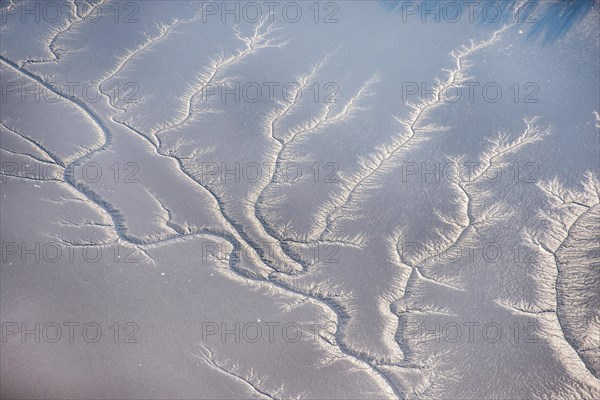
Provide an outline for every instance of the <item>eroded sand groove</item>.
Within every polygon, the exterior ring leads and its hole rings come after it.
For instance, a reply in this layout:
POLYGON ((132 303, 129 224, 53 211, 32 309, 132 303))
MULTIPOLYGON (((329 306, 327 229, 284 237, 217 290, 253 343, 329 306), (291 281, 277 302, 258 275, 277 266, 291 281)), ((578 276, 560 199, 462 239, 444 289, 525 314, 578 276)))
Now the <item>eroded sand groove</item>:
MULTIPOLYGON (((99 198, 93 191, 82 184, 74 181, 71 173, 73 166, 96 153, 105 149, 111 145, 112 133, 102 121, 86 103, 79 99, 68 96, 48 83, 3 56, 0 56, 1 61, 50 90, 62 98, 74 104, 94 122, 104 134, 105 140, 103 144, 65 166, 62 180, 56 182, 64 183, 83 195, 102 212, 109 216, 117 237, 114 241, 130 245, 144 255, 152 264, 154 260, 147 250, 159 245, 165 245, 178 241, 202 237, 206 235, 213 236, 220 240, 225 240, 233 247, 228 257, 230 269, 238 278, 242 278, 246 283, 268 284, 274 287, 274 290, 283 290, 293 297, 307 298, 316 302, 335 314, 337 320, 344 319, 344 314, 334 302, 316 294, 309 294, 300 292, 277 282, 270 281, 268 275, 258 275, 255 270, 247 269, 239 266, 237 262, 237 256, 242 246, 253 249, 258 253, 256 249, 242 240, 234 228, 231 233, 226 230, 222 232, 209 231, 185 234, 178 234, 150 243, 129 236, 123 223, 124 218, 118 210, 114 209, 106 199, 99 198)), ((399 395, 387 377, 369 362, 363 360, 345 347, 341 342, 336 340, 335 345, 339 352, 372 372, 375 379, 381 382, 384 393, 399 395)), ((92 244, 71 243, 63 240, 66 245, 75 246, 102 246, 110 243, 92 244)), ((256 261, 259 266, 261 262, 257 257, 256 261)), ((192 180, 199 185, 192 177, 186 174, 192 180)))
MULTIPOLYGON (((244 45, 230 54, 219 54, 202 70, 186 92, 180 113, 157 130, 145 133, 126 122, 118 120, 119 113, 127 110, 124 106, 119 106, 101 86, 121 72, 131 60, 167 37, 176 25, 196 21, 198 14, 191 19, 161 26, 158 33, 134 49, 100 80, 98 87, 116 113, 111 116, 111 121, 125 127, 133 134, 144 139, 155 153, 172 161, 191 184, 196 185, 209 193, 216 203, 223 226, 222 230, 190 230, 173 221, 172 210, 159 196, 146 190, 163 212, 163 223, 170 232, 160 239, 142 240, 127 233, 126 217, 107 199, 101 198, 89 187, 76 181, 72 172, 77 165, 112 146, 112 131, 101 115, 83 100, 68 96, 50 83, 28 70, 25 64, 36 62, 60 62, 55 40, 72 26, 64 27, 54 33, 48 45, 55 58, 51 60, 29 60, 22 66, 1 55, 2 62, 75 106, 97 126, 102 137, 102 143, 73 160, 60 160, 50 149, 23 133, 2 124, 6 130, 37 147, 42 156, 20 153, 7 149, 3 150, 54 166, 62 172, 62 179, 49 179, 64 183, 82 195, 106 216, 109 222, 98 222, 98 226, 113 227, 116 241, 132 246, 152 262, 151 250, 156 247, 209 235, 230 244, 231 252, 226 256, 231 278, 246 284, 265 285, 301 301, 308 299, 320 305, 333 315, 338 327, 329 350, 350 359, 360 368, 368 370, 379 383, 385 396, 405 397, 395 383, 395 368, 424 370, 425 366, 404 362, 383 362, 355 349, 341 338, 339 326, 352 317, 351 312, 341 306, 332 295, 323 293, 317 288, 308 292, 293 288, 278 276, 305 274, 310 265, 280 244, 287 242, 306 244, 332 243, 359 248, 365 245, 366 237, 337 237, 335 233, 337 222, 354 214, 357 205, 366 198, 364 193, 384 174, 393 172, 396 154, 414 148, 431 133, 444 130, 440 125, 425 122, 432 111, 443 104, 441 93, 450 86, 459 86, 467 80, 468 57, 480 50, 495 44, 507 27, 494 32, 489 39, 471 43, 451 53, 453 67, 447 71, 446 80, 436 82, 433 98, 409 106, 413 109, 407 119, 395 118, 400 127, 400 133, 360 163, 360 170, 344 180, 338 195, 322 207, 318 215, 319 223, 310 237, 284 236, 270 225, 268 213, 261 209, 270 202, 266 193, 279 172, 289 145, 330 125, 344 123, 366 108, 360 104, 361 99, 371 94, 377 76, 366 81, 352 97, 340 107, 325 106, 313 119, 288 131, 278 132, 278 121, 292 111, 297 101, 282 103, 265 118, 264 131, 275 143, 270 155, 274 161, 275 169, 253 192, 250 202, 257 223, 250 228, 243 226, 227 213, 222 196, 208 184, 197 179, 191 171, 194 161, 164 147, 161 137, 191 122, 196 115, 211 110, 198 110, 194 105, 195 99, 209 85, 219 82, 221 73, 264 48, 285 46, 287 41, 271 36, 277 29, 262 20, 247 37, 237 28, 234 33, 244 45), (282 258, 273 263, 265 262, 262 256, 263 251, 252 236, 252 231, 269 236, 282 250, 282 258), (240 265, 237 254, 243 249, 250 249, 255 265, 249 267, 240 265)), ((477 207, 477 197, 485 194, 476 186, 480 179, 493 164, 525 145, 540 140, 548 131, 539 127, 536 118, 527 118, 525 131, 513 141, 503 135, 490 141, 490 148, 480 156, 481 167, 472 178, 459 177, 453 184, 457 197, 462 198, 463 212, 457 216, 436 213, 451 233, 445 241, 425 244, 423 252, 406 260, 397 247, 403 236, 399 228, 389 240, 391 246, 390 257, 399 267, 410 269, 410 277, 399 291, 399 301, 412 281, 422 279, 453 290, 462 290, 459 281, 442 281, 426 273, 431 259, 447 252, 488 224, 504 211, 499 203, 483 209, 477 207)), ((556 226, 556 237, 550 246, 532 235, 530 243, 540 247, 553 258, 557 273, 555 288, 556 308, 532 310, 512 304, 502 304, 524 312, 556 314, 559 308, 559 263, 557 253, 571 235, 571 229, 590 210, 599 203, 567 194, 551 185, 539 185, 549 198, 561 199, 562 205, 582 210, 566 228, 561 223, 556 226)), ((237 378, 263 397, 275 399, 286 397, 285 388, 275 391, 266 390, 263 378, 243 371, 225 361, 217 360, 213 350, 202 344, 193 355, 205 360, 211 367, 237 378)), ((326 58, 299 77, 300 90, 313 80, 326 63, 326 58)), ((404 309, 391 311, 398 316, 407 312, 446 313, 443 309, 404 309)), ((593 189, 598 194, 597 178, 590 175, 586 182, 586 193, 593 189)), ((78 243, 62 240, 68 246, 102 246, 108 243, 78 243)), ((564 340, 575 346, 567 336, 559 315, 557 319, 564 340)), ((459 167, 461 159, 453 156, 450 160, 459 167)), ((430 387, 424 387, 417 394, 427 394, 430 387)), ((594 345, 578 351, 590 351, 594 345)), ((389 329, 395 333, 397 325, 389 329)))

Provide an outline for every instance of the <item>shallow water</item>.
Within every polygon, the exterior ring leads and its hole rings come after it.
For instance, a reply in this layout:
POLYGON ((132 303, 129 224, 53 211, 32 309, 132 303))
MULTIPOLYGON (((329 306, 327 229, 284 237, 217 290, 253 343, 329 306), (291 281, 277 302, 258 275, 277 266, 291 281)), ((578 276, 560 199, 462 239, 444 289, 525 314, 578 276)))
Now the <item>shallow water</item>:
MULTIPOLYGON (((600 336, 600 300, 598 296, 600 124, 598 4, 564 33, 551 38, 530 36, 528 22, 512 24, 513 15, 495 22, 464 17, 451 22, 441 9, 430 14, 395 11, 378 2, 277 3, 269 15, 270 3, 133 1, 69 2, 2 2, 1 206, 1 393, 5 398, 473 398, 600 398, 598 371, 600 336)), ((543 16, 546 5, 533 2, 543 16)))

